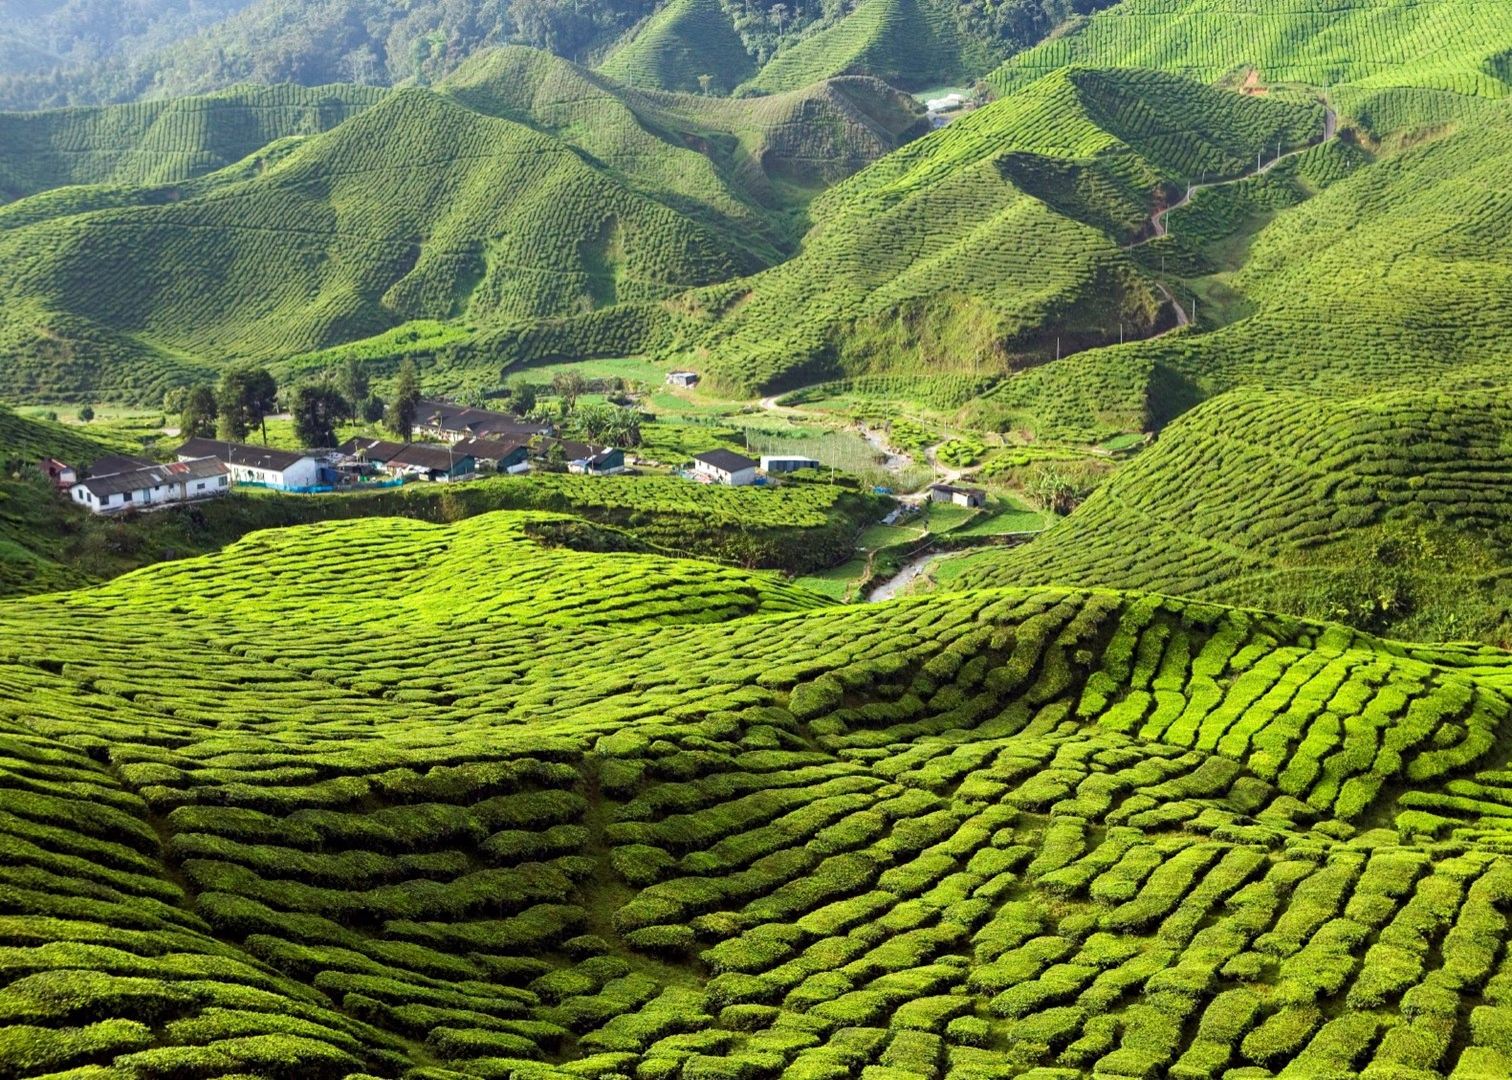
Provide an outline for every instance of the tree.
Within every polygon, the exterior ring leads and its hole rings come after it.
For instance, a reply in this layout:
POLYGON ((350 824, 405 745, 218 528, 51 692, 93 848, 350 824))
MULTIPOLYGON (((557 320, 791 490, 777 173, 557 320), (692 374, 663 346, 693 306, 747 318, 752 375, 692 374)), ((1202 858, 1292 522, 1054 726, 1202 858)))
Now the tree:
POLYGON ((383 419, 385 407, 384 402, 378 395, 370 393, 362 402, 360 408, 361 419, 369 423, 374 423, 383 419))
POLYGON ((571 412, 575 407, 577 399, 586 390, 586 383, 582 375, 574 371, 558 373, 554 376, 551 383, 553 390, 563 401, 567 412, 571 412))
POLYGON ((186 439, 215 435, 218 413, 217 395, 214 388, 207 384, 201 384, 187 390, 180 415, 180 435, 186 439))
POLYGON ((253 426, 261 425, 263 441, 266 445, 265 416, 277 409, 277 385, 272 375, 265 369, 244 366, 230 369, 223 374, 216 395, 218 410, 218 432, 225 441, 239 441, 245 438, 253 426))
POLYGON ((172 416, 181 415, 184 411, 188 398, 190 387, 178 386, 165 392, 163 400, 163 409, 166 414, 172 416))
POLYGON ((82 423, 90 423, 95 417, 95 413, 91 405, 86 404, 79 409, 78 418, 82 423))
POLYGON ((343 362, 338 387, 355 412, 361 403, 365 402, 370 393, 370 382, 368 374, 362 364, 355 357, 349 357, 343 362))
POLYGON ((713 76, 710 74, 701 74, 697 76, 697 81, 700 87, 702 94, 706 96, 710 94, 713 81, 713 76))
POLYGON ((401 365, 396 383, 394 400, 388 405, 385 415, 385 421, 390 430, 408 443, 411 439, 419 405, 420 392, 418 375, 413 360, 407 359, 401 365))
POLYGON ((340 421, 350 414, 351 406, 337 389, 328 382, 302 384, 295 391, 291 405, 291 410, 295 434, 304 447, 330 447, 336 443, 335 428, 340 421))
POLYGON ((522 376, 512 381, 509 386, 509 397, 510 407, 515 414, 521 416, 526 416, 535 408, 537 397, 534 386, 526 381, 522 376))
POLYGON ((553 440, 547 451, 545 458, 546 470, 554 472, 565 472, 567 463, 565 449, 560 440, 553 440))

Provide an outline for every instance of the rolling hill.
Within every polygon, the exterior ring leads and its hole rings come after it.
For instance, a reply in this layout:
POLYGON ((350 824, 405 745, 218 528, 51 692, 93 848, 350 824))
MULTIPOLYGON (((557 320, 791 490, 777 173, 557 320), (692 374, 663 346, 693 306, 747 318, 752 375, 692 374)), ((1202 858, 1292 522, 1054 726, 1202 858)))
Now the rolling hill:
POLYGON ((1457 96, 1500 98, 1512 91, 1507 57, 1512 49, 1512 23, 1501 5, 1470 0, 1344 0, 1321 5, 1307 0, 1125 0, 1090 16, 1047 41, 1007 60, 987 81, 1003 93, 1067 65, 1130 66, 1179 72, 1208 83, 1232 79, 1236 85, 1253 70, 1260 86, 1291 84, 1328 88, 1345 111, 1355 113, 1371 101, 1411 87, 1425 108, 1450 107, 1457 96))
POLYGON ((1174 314, 1155 284, 1124 247, 1142 235, 1154 200, 1203 171, 1238 175, 1263 145, 1304 146, 1322 134, 1323 111, 1314 104, 1248 98, 1158 73, 1071 70, 1052 75, 895 152, 823 195, 812 207, 813 226, 798 256, 760 275, 699 294, 712 327, 695 341, 704 365, 721 384, 743 391, 788 387, 841 374, 891 370, 994 373, 1055 358, 1058 338, 1063 352, 1119 340, 1122 332, 1143 337, 1175 324, 1174 314))
POLYGON ((1005 590, 855 608, 738 616, 763 587, 699 563, 644 577, 645 554, 544 549, 519 531, 549 523, 504 515, 448 529, 328 525, 254 537, 204 562, 144 571, 93 591, 0 604, 0 742, 7 981, 0 991, 0 1063, 10 1074, 499 1077, 1003 1076, 1490 1076, 1510 1065, 1501 943, 1508 932, 1506 739, 1512 660, 1496 650, 1398 645, 1335 626, 1208 605, 1103 592, 1005 590), (545 576, 562 608, 494 590, 500 558, 545 576), (688 597, 664 586, 710 575, 722 584, 688 597), (439 584, 415 559, 463 565, 439 584))
POLYGON ((160 185, 182 181, 231 166, 279 139, 325 132, 380 100, 385 92, 370 88, 347 86, 312 89, 283 86, 240 88, 202 97, 119 106, 0 114, 0 203, 68 185, 160 185))
POLYGON ((0 234, 7 261, 0 288, 8 302, 0 341, 16 359, 3 372, 5 393, 46 398, 81 394, 155 400, 167 386, 200 377, 227 358, 275 359, 371 336, 413 319, 456 319, 470 325, 515 323, 661 299, 774 262, 789 239, 791 205, 829 172, 862 162, 892 146, 916 123, 912 104, 882 85, 861 81, 746 105, 620 93, 611 83, 544 54, 517 48, 482 57, 441 90, 395 91, 350 120, 253 166, 205 176, 189 187, 61 189, 5 208, 17 226, 0 234), (794 111, 827 129, 815 137, 787 128, 794 111), (83 287, 99 279, 113 282, 109 290, 83 287))
POLYGON ((1507 498, 1512 470, 1512 403, 1500 388, 1454 392, 1407 390, 1337 401, 1300 391, 1240 389, 1214 397, 1175 421, 1150 449, 1122 469, 1067 518, 1025 548, 972 555, 954 588, 1047 584, 1149 590, 1330 618, 1418 640, 1473 638, 1512 644, 1512 504, 1507 498))
POLYGON ((978 422, 1007 429, 1046 401, 1054 403, 1041 432, 1091 438, 1112 428, 1151 430, 1170 417, 1150 403, 1174 395, 1190 402, 1240 385, 1298 389, 1345 399, 1390 389, 1473 387, 1499 381, 1510 354, 1503 329, 1512 313, 1511 203, 1507 202, 1512 105, 1498 103, 1428 141, 1373 160, 1355 150, 1338 149, 1292 160, 1287 167, 1318 167, 1300 195, 1292 187, 1295 176, 1275 175, 1203 195, 1171 218, 1172 236, 1141 248, 1141 262, 1152 269, 1169 258, 1168 280, 1188 301, 1194 291, 1206 293, 1199 315, 1201 330, 1084 354, 1072 365, 1040 369, 1027 380, 1010 380, 976 408, 978 422), (1072 400, 1092 403, 1091 410, 1065 407, 1072 400))

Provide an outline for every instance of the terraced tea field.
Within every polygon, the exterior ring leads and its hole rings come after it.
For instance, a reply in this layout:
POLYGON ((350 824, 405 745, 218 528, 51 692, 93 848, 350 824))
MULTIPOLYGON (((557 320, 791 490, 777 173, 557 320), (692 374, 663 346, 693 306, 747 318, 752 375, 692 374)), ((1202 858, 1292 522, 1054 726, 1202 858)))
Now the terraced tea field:
POLYGON ((95 591, 0 604, 4 982, 0 995, 0 1062, 9 1075, 417 1077, 1097 1076, 1490 1076, 1512 1066, 1506 1029, 1508 908, 1506 744, 1512 657, 1490 649, 1395 645, 1338 627, 1155 597, 1055 590, 988 592, 844 609, 737 571, 640 555, 559 517, 503 514, 452 527, 359 523, 262 533, 215 557, 136 573, 95 591))
POLYGON ((1512 514, 1506 495, 1512 472, 1512 411, 1503 392, 1483 390, 1436 394, 1406 391, 1330 403, 1303 392, 1244 390, 1223 394, 1182 417, 1147 451, 1112 477, 1088 501, 1033 545, 970 556, 958 588, 1052 583, 1142 589, 1338 618, 1419 639, 1474 637, 1506 644, 1512 640, 1512 611, 1505 589, 1512 514))

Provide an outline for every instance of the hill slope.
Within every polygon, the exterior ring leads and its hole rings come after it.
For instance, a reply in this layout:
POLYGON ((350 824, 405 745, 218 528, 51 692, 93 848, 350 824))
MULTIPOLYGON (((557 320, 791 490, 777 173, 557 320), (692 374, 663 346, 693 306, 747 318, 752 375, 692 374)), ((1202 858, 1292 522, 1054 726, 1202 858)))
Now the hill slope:
POLYGON ((1512 502, 1506 498, 1512 474, 1512 403, 1502 391, 1425 392, 1413 390, 1334 402, 1299 392, 1247 390, 1222 394, 1182 417, 1147 451, 1116 474, 1068 518, 1025 548, 972 556, 960 588, 1053 583, 1152 590, 1234 603, 1260 603, 1300 614, 1346 619, 1358 625, 1417 638, 1464 637, 1512 643, 1512 502))
MULTIPOLYGON (((476 607, 490 575, 452 577, 465 596, 412 591, 387 567, 386 548, 462 543, 462 533, 369 534, 354 556, 318 527, 278 539, 278 569, 259 557, 258 538, 185 574, 168 567, 91 593, 0 605, 0 744, 12 978, 0 992, 7 1071, 65 1070, 83 1061, 128 1072, 410 1076, 420 1067, 454 1076, 712 1075, 1003 1074, 1041 1066, 1071 1075, 1219 1077, 1231 1068, 1313 1075, 1495 1075, 1512 1060, 1499 1024, 1506 991, 1498 960, 1507 927, 1505 752, 1512 667, 1507 653, 1395 645, 1335 627, 1178 601, 1061 591, 1001 592, 698 625, 557 625, 525 608, 476 607), (332 574, 372 603, 289 603, 332 574), (239 568, 260 568, 270 589, 242 592, 239 568)), ((661 592, 615 574, 642 555, 561 556, 554 582, 629 610, 661 592)))
POLYGON ((1076 71, 1054 74, 890 155, 824 195, 813 207, 814 225, 797 257, 751 279, 703 294, 713 327, 696 342, 715 378, 740 389, 782 387, 838 374, 901 367, 994 372, 1055 357, 1058 338, 1065 352, 1120 338, 1120 321, 1131 336, 1150 335, 1175 320, 1160 293, 1122 246, 1144 230, 1149 206, 1168 184, 1204 171, 1241 173, 1260 145, 1304 145, 1322 132, 1321 108, 1249 98, 1154 73, 1076 71))
MULTIPOLYGON (((1426 143, 1365 163, 1357 153, 1297 159, 1320 169, 1304 186, 1325 188, 1296 206, 1283 177, 1245 183, 1170 217, 1174 236, 1141 248, 1141 262, 1152 269, 1170 258, 1170 283, 1186 297, 1199 288, 1208 294, 1200 332, 1083 354, 1072 367, 1038 370, 1034 387, 1006 385, 998 393, 1001 417, 984 407, 983 422, 1011 424, 1037 401, 1094 398, 1108 415, 1155 417, 1147 405, 1158 385, 1182 384, 1184 396, 1198 398, 1237 386, 1285 387, 1346 398, 1425 385, 1472 387, 1500 379, 1511 353, 1502 329, 1512 315, 1512 211, 1506 179, 1512 169, 1512 106, 1500 102, 1426 143)), ((1100 424, 1086 412, 1057 419, 1061 431, 1093 434, 1100 424)))
POLYGON ((757 66, 718 0, 671 0, 613 49, 598 67, 605 74, 634 86, 675 91, 694 92, 706 89, 726 95, 754 74, 757 66))
POLYGON ((380 100, 384 92, 362 87, 305 88, 300 87, 239 88, 204 97, 152 103, 32 113, 0 113, 0 201, 15 199, 61 186, 83 184, 153 185, 185 180, 229 166, 280 138, 325 132, 380 100))
POLYGON ((804 147, 836 151, 836 168, 881 153, 914 124, 913 111, 881 84, 704 111, 698 99, 626 98, 608 82, 538 52, 506 49, 461 71, 445 92, 401 90, 323 135, 305 140, 264 168, 206 178, 184 198, 147 187, 127 195, 68 189, 6 208, 19 225, 0 236, 9 268, 0 275, 0 294, 10 300, 0 338, 17 358, 0 383, 9 394, 52 397, 81 393, 150 398, 232 356, 271 359, 369 336, 414 318, 459 319, 475 326, 563 316, 672 295, 690 286, 722 280, 775 260, 787 226, 764 165, 799 182, 823 182, 800 158, 804 147), (794 107, 829 123, 829 141, 772 133, 794 107), (720 142, 720 151, 700 152, 700 139, 720 142))
POLYGON ((988 81, 1003 92, 1067 65, 1130 66, 1177 71, 1206 82, 1242 77, 1253 68, 1262 84, 1293 83, 1332 88, 1345 109, 1391 88, 1414 87, 1429 99, 1469 96, 1504 97, 1512 90, 1506 58, 1512 47, 1512 21, 1503 5, 1472 0, 1342 0, 1321 6, 1308 0, 1127 0, 1094 14, 1069 31, 1009 59, 988 81))

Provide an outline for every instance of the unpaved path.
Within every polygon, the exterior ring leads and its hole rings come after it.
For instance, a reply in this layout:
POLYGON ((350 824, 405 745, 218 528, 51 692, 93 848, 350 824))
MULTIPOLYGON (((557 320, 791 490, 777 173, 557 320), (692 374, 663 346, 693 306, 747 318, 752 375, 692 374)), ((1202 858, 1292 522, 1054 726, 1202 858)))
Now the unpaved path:
POLYGON ((1268 173, 1283 162, 1333 140, 1337 136, 1338 118, 1335 110, 1325 104, 1325 116, 1324 129, 1320 139, 1276 157, 1239 176, 1224 180, 1189 185, 1184 195, 1176 202, 1152 213, 1150 220, 1151 235, 1125 247, 1127 251, 1169 235, 1169 227, 1166 219, 1171 213, 1188 205, 1199 191, 1229 186, 1268 173))

